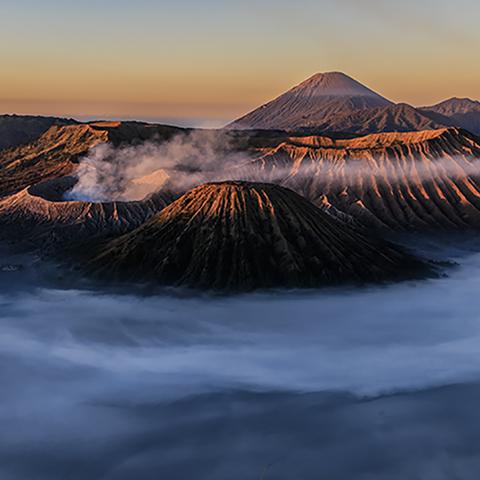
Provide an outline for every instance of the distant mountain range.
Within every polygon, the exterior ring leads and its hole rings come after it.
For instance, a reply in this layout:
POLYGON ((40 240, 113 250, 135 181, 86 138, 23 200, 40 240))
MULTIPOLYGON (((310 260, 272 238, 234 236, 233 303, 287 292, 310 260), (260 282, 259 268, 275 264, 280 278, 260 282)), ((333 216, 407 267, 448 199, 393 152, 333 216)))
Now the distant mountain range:
POLYGON ((258 129, 296 131, 310 131, 320 133, 334 133, 366 134, 381 132, 400 132, 453 127, 463 128, 475 134, 480 134, 480 102, 467 99, 452 98, 436 105, 417 108, 404 103, 397 104, 383 97, 340 71, 316 74, 278 97, 229 124, 226 128, 237 129, 258 129))
MULTIPOLYGON (((473 133, 480 134, 480 102, 465 98, 457 98, 455 97, 450 99, 429 107, 423 107, 424 113, 431 115, 434 113, 443 116, 443 120, 445 121, 445 119, 453 125, 468 130, 473 133)), ((441 116, 438 121, 442 121, 441 116)))

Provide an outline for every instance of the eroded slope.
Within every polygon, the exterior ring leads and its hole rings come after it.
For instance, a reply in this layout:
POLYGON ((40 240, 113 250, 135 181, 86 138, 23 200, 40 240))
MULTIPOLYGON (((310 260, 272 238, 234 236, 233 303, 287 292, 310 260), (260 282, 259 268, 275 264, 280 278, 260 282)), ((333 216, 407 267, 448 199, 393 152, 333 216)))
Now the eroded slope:
POLYGON ((65 201, 62 195, 75 184, 75 179, 68 177, 58 179, 45 181, 0 200, 0 226, 4 237, 17 242, 26 241, 40 248, 53 246, 91 239, 95 237, 117 235, 131 230, 137 227, 164 208, 172 199, 168 194, 155 194, 142 201, 126 202, 109 202, 65 201))
POLYGON ((371 226, 395 229, 453 229, 473 227, 480 228, 480 140, 467 132, 454 128, 430 131, 403 133, 375 134, 349 140, 333 140, 327 137, 294 137, 273 149, 263 149, 259 158, 243 169, 244 176, 248 178, 249 172, 268 181, 276 182, 294 189, 318 205, 331 205, 371 226))
POLYGON ((190 191, 136 230, 113 241, 101 250, 90 264, 90 269, 109 278, 122 278, 134 281, 153 280, 161 284, 225 290, 247 290, 266 287, 306 287, 353 282, 375 281, 400 278, 423 269, 422 264, 394 247, 374 238, 370 238, 334 219, 291 190, 272 184, 237 182, 222 182, 202 185, 190 191))
POLYGON ((179 128, 160 125, 152 125, 135 122, 94 122, 96 123, 61 126, 53 126, 37 139, 25 145, 0 152, 0 197, 12 194, 46 179, 57 178, 72 174, 77 167, 80 157, 85 156, 91 149, 100 144, 109 142, 115 145, 140 143, 147 140, 165 140, 185 130, 179 128))

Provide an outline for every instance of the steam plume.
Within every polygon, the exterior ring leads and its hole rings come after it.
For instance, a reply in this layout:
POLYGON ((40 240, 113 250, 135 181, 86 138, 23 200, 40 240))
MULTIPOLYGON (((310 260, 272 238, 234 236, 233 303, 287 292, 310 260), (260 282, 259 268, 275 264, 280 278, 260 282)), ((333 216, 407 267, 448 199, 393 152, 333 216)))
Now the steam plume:
POLYGON ((103 144, 93 149, 80 163, 78 174, 78 182, 68 194, 67 199, 99 201, 124 200, 139 200, 150 194, 163 188, 180 193, 200 184, 210 181, 237 180, 262 181, 281 184, 302 192, 302 185, 314 178, 319 182, 342 187, 373 182, 387 184, 418 184, 442 178, 461 178, 480 175, 480 164, 478 158, 456 157, 431 159, 425 158, 414 158, 406 162, 388 158, 339 160, 305 158, 299 162, 285 154, 262 157, 261 153, 240 152, 233 147, 229 137, 225 133, 200 131, 177 136, 165 143, 146 142, 136 146, 115 147, 109 144, 103 144))

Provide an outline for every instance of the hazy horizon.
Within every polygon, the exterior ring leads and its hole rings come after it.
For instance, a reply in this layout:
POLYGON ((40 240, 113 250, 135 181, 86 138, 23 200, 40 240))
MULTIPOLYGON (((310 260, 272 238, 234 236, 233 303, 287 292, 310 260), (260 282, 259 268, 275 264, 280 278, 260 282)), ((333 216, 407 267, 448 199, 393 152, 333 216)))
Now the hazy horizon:
POLYGON ((238 4, 213 0, 200 3, 189 0, 173 4, 164 1, 140 0, 134 5, 122 0, 98 3, 88 0, 82 3, 45 0, 41 9, 31 0, 20 0, 7 7, 0 21, 2 46, 3 71, 1 77, 0 111, 6 113, 105 118, 132 118, 183 124, 217 126, 234 119, 273 98, 317 72, 342 71, 395 102, 405 102, 417 106, 432 104, 453 96, 480 99, 480 68, 473 61, 480 38, 475 22, 480 6, 472 0, 460 0, 456 3, 426 0, 420 5, 410 0, 402 3, 373 0, 362 1, 304 0, 294 6, 283 0, 258 4, 250 0, 238 4))

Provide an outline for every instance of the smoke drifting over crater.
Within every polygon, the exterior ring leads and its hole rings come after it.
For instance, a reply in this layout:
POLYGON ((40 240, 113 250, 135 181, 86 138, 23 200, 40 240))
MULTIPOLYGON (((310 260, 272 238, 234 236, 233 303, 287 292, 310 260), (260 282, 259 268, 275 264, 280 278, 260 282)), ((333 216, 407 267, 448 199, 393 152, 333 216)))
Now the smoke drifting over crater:
POLYGON ((122 200, 139 200, 163 187, 176 192, 183 192, 198 184, 228 176, 236 167, 249 161, 248 154, 233 151, 227 136, 214 132, 202 131, 177 135, 171 140, 163 143, 147 142, 133 146, 114 147, 110 144, 102 144, 92 149, 88 156, 81 160, 78 172, 78 184, 67 194, 68 199, 99 201, 122 200))
MULTIPOLYGON (((182 193, 200 184, 212 181, 241 180, 276 183, 286 186, 316 202, 323 193, 336 197, 345 189, 356 190, 349 203, 365 197, 367 191, 385 187, 384 192, 376 192, 384 198, 387 190, 401 186, 402 192, 391 193, 397 198, 407 195, 430 197, 432 192, 442 200, 456 195, 465 189, 474 193, 480 190, 471 182, 480 176, 480 162, 476 154, 462 151, 457 154, 435 149, 424 151, 432 148, 428 142, 447 142, 460 133, 440 130, 428 132, 426 139, 419 139, 413 134, 387 134, 363 137, 357 140, 335 142, 321 137, 293 138, 276 147, 251 149, 243 151, 236 149, 230 136, 226 132, 200 131, 178 135, 165 143, 147 142, 137 145, 116 147, 110 144, 102 144, 92 149, 87 157, 82 159, 77 173, 78 182, 68 194, 66 199, 99 201, 122 200, 139 200, 160 189, 182 193), (312 142, 328 142, 321 146, 315 146, 312 142), (414 193, 409 192, 409 185, 414 186, 414 193), (429 183, 428 193, 422 187, 429 183), (453 179, 457 185, 448 186, 453 179)), ((460 136, 461 142, 471 141, 460 136)))

